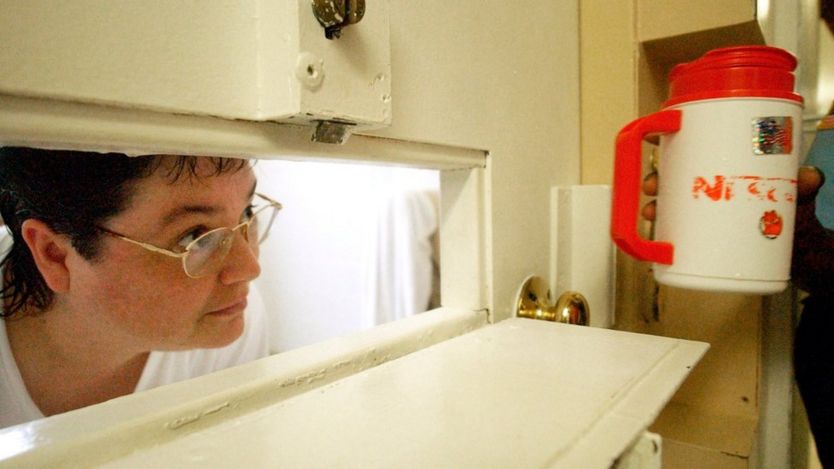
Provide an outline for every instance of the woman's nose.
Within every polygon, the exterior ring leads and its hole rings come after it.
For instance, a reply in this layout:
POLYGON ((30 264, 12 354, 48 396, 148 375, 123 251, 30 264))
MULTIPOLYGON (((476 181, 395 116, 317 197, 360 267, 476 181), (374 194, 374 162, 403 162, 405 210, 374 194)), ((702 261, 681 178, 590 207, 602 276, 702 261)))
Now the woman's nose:
POLYGON ((256 243, 250 243, 242 232, 237 232, 234 236, 230 250, 225 260, 224 266, 220 273, 220 279, 222 283, 228 285, 240 282, 250 281, 258 277, 261 271, 258 258, 259 249, 256 243))

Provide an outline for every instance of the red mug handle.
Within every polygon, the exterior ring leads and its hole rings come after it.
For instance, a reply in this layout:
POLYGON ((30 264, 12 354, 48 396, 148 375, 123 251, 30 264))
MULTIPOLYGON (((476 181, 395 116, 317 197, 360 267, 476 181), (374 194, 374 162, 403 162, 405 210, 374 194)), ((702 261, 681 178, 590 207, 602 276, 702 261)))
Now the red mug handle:
POLYGON ((642 149, 641 142, 649 135, 674 133, 681 129, 681 110, 664 110, 638 119, 625 126, 619 133, 616 140, 611 229, 612 238, 618 247, 628 254, 638 259, 663 264, 672 264, 674 255, 674 247, 671 243, 647 240, 638 236, 637 223, 639 215, 639 199, 641 188, 642 149))

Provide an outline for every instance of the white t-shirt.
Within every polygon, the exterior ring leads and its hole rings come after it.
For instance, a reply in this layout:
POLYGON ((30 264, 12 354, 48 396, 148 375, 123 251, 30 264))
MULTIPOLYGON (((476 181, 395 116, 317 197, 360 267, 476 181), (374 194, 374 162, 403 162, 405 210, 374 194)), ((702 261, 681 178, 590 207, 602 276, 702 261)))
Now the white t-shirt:
MULTIPOLYGON (((155 351, 151 352, 134 392, 141 391, 167 384, 188 379, 267 356, 269 352, 267 324, 263 300, 252 282, 245 314, 244 331, 238 339, 225 347, 213 349, 196 349, 188 351, 168 352, 155 351)), ((0 428, 26 422, 44 417, 31 398, 23 381, 9 344, 4 320, 0 319, 0 428)), ((0 245, 4 244, 2 239, 6 236, 0 235, 0 245)), ((2 249, 0 256, 6 254, 2 249)))

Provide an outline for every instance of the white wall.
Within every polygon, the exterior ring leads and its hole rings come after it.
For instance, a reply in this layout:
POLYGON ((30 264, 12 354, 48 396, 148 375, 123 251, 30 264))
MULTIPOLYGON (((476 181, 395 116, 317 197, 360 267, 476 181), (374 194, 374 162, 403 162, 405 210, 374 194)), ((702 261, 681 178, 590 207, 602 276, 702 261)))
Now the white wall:
POLYGON ((412 190, 438 190, 440 177, 437 171, 343 163, 323 163, 304 161, 260 160, 254 167, 259 180, 257 190, 279 200, 284 206, 261 250, 262 275, 256 282, 269 312, 271 345, 274 351, 283 351, 372 326, 375 320, 362 308, 367 289, 366 268, 380 205, 394 194, 412 190))

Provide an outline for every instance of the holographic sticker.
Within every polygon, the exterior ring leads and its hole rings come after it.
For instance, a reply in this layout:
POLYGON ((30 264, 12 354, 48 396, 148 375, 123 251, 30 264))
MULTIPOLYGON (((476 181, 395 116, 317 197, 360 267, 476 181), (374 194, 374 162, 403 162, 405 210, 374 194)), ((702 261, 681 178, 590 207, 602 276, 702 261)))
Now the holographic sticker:
POLYGON ((770 117, 761 117, 753 120, 753 152, 757 155, 788 154, 792 152, 793 123, 791 116, 772 116, 770 117))

